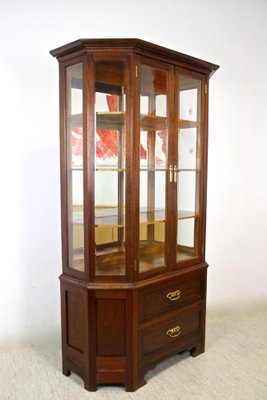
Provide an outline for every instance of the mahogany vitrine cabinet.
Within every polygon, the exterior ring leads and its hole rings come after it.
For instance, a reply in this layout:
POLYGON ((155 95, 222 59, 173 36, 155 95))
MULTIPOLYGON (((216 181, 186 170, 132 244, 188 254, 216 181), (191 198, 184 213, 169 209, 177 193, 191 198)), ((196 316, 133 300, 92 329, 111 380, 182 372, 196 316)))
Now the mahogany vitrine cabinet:
POLYGON ((73 372, 83 377, 86 390, 94 391, 99 384, 124 384, 127 391, 134 391, 145 383, 144 375, 160 361, 185 350, 196 356, 204 351, 206 291, 205 232, 206 204, 208 85, 209 77, 219 66, 137 39, 80 39, 50 52, 59 60, 60 80, 60 130, 63 272, 61 278, 63 372, 66 376, 73 372))

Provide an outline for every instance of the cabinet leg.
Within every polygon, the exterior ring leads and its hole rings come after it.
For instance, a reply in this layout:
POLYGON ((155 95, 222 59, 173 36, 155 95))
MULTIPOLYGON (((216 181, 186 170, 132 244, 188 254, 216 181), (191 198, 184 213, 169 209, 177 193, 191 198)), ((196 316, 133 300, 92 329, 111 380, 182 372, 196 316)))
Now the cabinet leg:
POLYGON ((89 391, 92 392, 96 391, 97 390, 97 386, 95 382, 93 382, 88 378, 89 379, 84 379, 84 388, 89 391))
POLYGON ((62 364, 62 373, 66 376, 70 376, 71 372, 67 365, 67 363, 64 359, 63 357, 62 364))
POLYGON ((146 384, 147 383, 143 376, 142 374, 142 376, 138 376, 138 378, 136 382, 128 384, 125 385, 125 388, 126 392, 133 392, 135 391, 146 384))
POLYGON ((193 357, 195 357, 203 353, 204 353, 205 349, 205 346, 201 343, 199 344, 195 347, 193 347, 190 351, 190 355, 193 357))
POLYGON ((147 382, 143 379, 142 381, 139 381, 137 385, 126 385, 125 388, 126 392, 134 392, 140 388, 140 387, 144 386, 147 382))

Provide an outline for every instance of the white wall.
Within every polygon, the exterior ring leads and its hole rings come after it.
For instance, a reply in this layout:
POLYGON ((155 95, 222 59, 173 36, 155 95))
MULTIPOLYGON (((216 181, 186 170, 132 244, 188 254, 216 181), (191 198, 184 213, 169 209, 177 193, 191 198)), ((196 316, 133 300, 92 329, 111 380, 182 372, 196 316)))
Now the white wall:
POLYGON ((138 37, 222 65, 210 82, 210 123, 207 243, 207 259, 210 264, 208 300, 210 304, 257 301, 267 297, 267 206, 267 76, 266 72, 267 58, 267 4, 266 0, 194 0, 136 1, 118 0, 109 1, 61 0, 2 0, 0 7, 0 70, 1 154, 0 159, 1 189, 1 269, 0 292, 0 338, 6 341, 27 339, 59 330, 59 285, 57 277, 61 268, 58 113, 58 62, 49 55, 49 50, 81 37, 138 37))

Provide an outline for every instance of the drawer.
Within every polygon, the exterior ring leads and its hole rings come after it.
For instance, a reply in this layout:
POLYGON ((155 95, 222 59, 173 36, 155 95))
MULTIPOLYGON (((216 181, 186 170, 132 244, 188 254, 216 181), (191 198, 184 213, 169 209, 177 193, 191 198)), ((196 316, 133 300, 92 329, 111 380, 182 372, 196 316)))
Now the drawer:
POLYGON ((154 323, 148 328, 140 330, 139 345, 140 345, 139 358, 148 357, 154 353, 157 357, 163 353, 167 353, 173 350, 180 351, 186 349, 183 347, 190 338, 201 334, 201 325, 202 311, 195 308, 190 314, 186 315, 181 314, 181 317, 177 316, 156 324, 154 323))
POLYGON ((180 306, 184 306, 185 304, 198 301, 204 297, 204 284, 205 274, 200 274, 192 279, 180 279, 170 283, 170 281, 155 288, 147 288, 141 292, 140 303, 140 320, 143 321, 147 320, 161 313, 173 310, 180 306))

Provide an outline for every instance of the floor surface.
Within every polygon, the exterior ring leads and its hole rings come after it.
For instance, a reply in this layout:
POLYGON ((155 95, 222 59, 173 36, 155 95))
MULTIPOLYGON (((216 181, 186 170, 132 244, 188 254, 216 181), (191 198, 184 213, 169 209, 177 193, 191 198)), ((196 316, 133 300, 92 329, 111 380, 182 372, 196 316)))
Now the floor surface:
POLYGON ((88 392, 84 390, 82 380, 73 374, 69 377, 63 376, 61 372, 61 356, 58 338, 49 342, 40 342, 36 344, 10 348, 5 347, 0 350, 0 400, 79 400, 90 399, 109 400, 132 399, 157 400, 161 399, 178 400, 267 400, 267 305, 259 304, 250 307, 220 308, 208 309, 207 320, 206 352, 195 358, 190 357, 188 353, 179 356, 175 356, 160 364, 146 375, 147 384, 134 393, 126 393, 123 386, 100 386, 97 392, 88 392))

